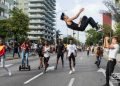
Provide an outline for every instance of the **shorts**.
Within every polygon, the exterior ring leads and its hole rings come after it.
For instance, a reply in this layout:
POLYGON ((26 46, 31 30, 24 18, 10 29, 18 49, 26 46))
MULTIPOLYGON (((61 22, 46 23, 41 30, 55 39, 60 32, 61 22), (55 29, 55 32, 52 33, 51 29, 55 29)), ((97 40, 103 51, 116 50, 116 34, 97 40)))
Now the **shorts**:
POLYGON ((38 53, 39 57, 43 57, 43 54, 42 53, 38 53))
POLYGON ((44 63, 48 63, 50 57, 44 57, 44 63))

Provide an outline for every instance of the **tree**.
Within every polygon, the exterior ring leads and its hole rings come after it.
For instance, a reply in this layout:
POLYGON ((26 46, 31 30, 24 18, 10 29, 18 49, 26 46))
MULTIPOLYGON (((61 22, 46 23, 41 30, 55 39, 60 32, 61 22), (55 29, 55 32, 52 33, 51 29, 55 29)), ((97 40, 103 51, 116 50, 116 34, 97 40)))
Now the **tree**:
POLYGON ((75 44, 79 44, 80 45, 81 44, 79 40, 74 38, 70 35, 71 36, 65 37, 63 38, 63 42, 64 44, 68 44, 69 42, 69 40, 73 40, 74 45, 75 44))
POLYGON ((103 31, 104 35, 112 36, 113 35, 113 31, 111 27, 109 25, 105 25, 104 23, 103 28, 104 28, 103 31))
MULTIPOLYGON (((105 0, 104 3, 108 8, 110 12, 111 13, 112 13, 114 18, 116 22, 120 22, 120 11, 119 13, 120 7, 119 9, 120 4, 116 3, 112 3, 114 2, 110 0, 105 0)), ((117 0, 116 0, 117 2, 119 1, 117 0)))
POLYGON ((11 26, 9 22, 9 19, 4 19, 6 20, 0 20, 0 37, 3 38, 12 37, 12 33, 10 28, 11 26))
POLYGON ((97 30, 91 29, 85 32, 87 33, 86 45, 90 45, 97 44, 101 42, 102 42, 103 33, 97 32, 95 31, 97 30))
POLYGON ((120 23, 117 23, 116 27, 116 31, 115 31, 114 35, 117 35, 119 38, 119 43, 120 41, 120 23))
POLYGON ((13 8, 13 10, 10 10, 10 15, 11 15, 9 19, 4 20, 0 20, 0 31, 2 34, 2 36, 9 37, 15 36, 13 37, 16 39, 21 38, 25 36, 27 36, 27 32, 29 31, 28 24, 29 26, 29 20, 28 16, 23 13, 22 10, 21 10, 17 8, 13 8))
POLYGON ((16 39, 20 37, 28 36, 27 35, 28 30, 29 31, 28 25, 29 27, 29 20, 28 16, 23 13, 23 11, 17 8, 12 8, 14 9, 10 11, 11 16, 10 21, 9 21, 11 26, 13 26, 11 28, 14 35, 16 39))

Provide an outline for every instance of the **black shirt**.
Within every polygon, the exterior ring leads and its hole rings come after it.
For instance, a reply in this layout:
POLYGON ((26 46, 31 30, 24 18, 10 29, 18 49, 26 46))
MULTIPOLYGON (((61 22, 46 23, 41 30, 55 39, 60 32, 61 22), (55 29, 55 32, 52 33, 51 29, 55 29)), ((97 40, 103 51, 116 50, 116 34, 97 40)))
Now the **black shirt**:
POLYGON ((41 44, 37 44, 37 51, 38 53, 42 53, 43 47, 43 45, 41 44))
POLYGON ((65 48, 63 44, 58 44, 56 47, 56 52, 59 53, 63 53, 64 48, 65 48))
POLYGON ((77 23, 76 25, 76 23, 72 21, 72 24, 70 25, 67 24, 67 27, 72 29, 75 30, 80 30, 77 28, 79 28, 77 23))

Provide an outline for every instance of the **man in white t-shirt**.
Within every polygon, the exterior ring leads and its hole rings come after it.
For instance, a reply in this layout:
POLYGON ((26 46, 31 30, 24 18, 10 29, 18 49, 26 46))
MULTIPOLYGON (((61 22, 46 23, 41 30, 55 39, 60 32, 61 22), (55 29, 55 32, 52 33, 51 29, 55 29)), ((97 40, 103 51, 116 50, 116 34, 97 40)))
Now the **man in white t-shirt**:
POLYGON ((69 74, 73 74, 71 73, 75 72, 75 58, 77 55, 77 48, 75 44, 74 45, 72 40, 70 40, 70 44, 68 45, 67 46, 67 56, 69 60, 69 64, 70 70, 69 74), (73 62, 73 68, 71 65, 71 59, 73 62))
POLYGON ((109 83, 109 81, 110 77, 114 70, 116 63, 116 59, 119 49, 118 38, 119 37, 116 36, 112 37, 112 42, 110 45, 108 41, 109 39, 109 37, 107 37, 106 36, 105 41, 108 46, 107 48, 109 49, 109 55, 107 56, 109 56, 107 65, 106 70, 106 84, 102 86, 110 86, 109 83))

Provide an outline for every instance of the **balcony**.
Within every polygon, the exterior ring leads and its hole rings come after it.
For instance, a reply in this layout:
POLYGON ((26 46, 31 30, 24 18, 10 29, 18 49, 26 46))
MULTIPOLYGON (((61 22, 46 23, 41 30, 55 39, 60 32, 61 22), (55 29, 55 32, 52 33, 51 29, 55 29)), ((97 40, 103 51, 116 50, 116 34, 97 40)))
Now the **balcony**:
POLYGON ((45 29, 47 29, 43 26, 34 26, 30 25, 29 28, 32 29, 42 29, 40 30, 45 29))
POLYGON ((37 40, 41 37, 40 36, 34 37, 36 36, 29 36, 27 37, 31 40, 37 40))
POLYGON ((55 22, 55 18, 54 20, 55 17, 56 16, 52 14, 54 16, 49 15, 51 14, 46 13, 45 12, 46 17, 53 22, 55 22))
POLYGON ((46 11, 39 9, 29 9, 28 12, 31 13, 44 13, 46 11))
POLYGON ((43 2, 45 0, 29 0, 29 2, 43 2))
POLYGON ((54 19, 50 19, 46 17, 45 18, 46 22, 47 21, 54 26, 56 24, 54 22, 56 21, 54 19))
POLYGON ((37 35, 43 35, 44 33, 45 32, 37 31, 32 31, 28 32, 29 36, 30 34, 37 35))
POLYGON ((52 10, 55 8, 52 8, 50 4, 47 3, 49 2, 46 2, 44 3, 47 8, 47 9, 52 10))
POLYGON ((30 23, 36 23, 39 24, 37 23, 43 24, 46 22, 42 20, 30 20, 30 23))
POLYGON ((46 16, 42 15, 29 15, 29 18, 44 18, 46 16))
POLYGON ((46 6, 43 4, 30 4, 27 6, 32 7, 37 7, 35 8, 39 7, 44 8, 46 6))
POLYGON ((8 9, 7 5, 3 4, 5 3, 0 3, 0 10, 7 10, 8 9))
POLYGON ((55 10, 56 3, 55 5, 55 3, 50 1, 51 0, 48 0, 48 2, 53 10, 55 10))

